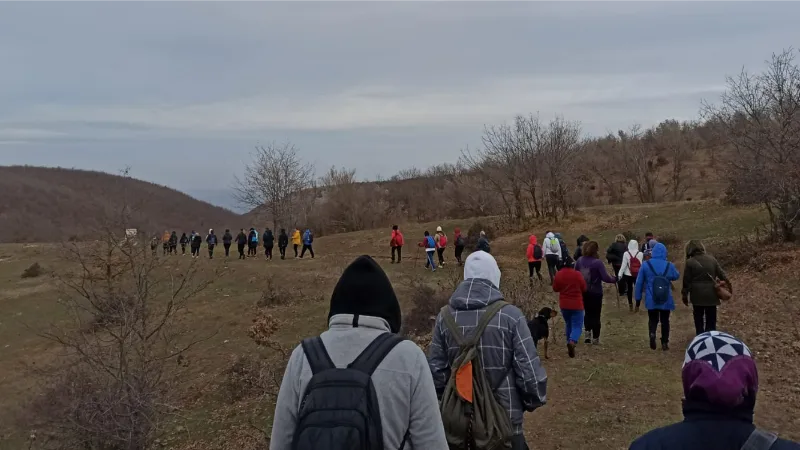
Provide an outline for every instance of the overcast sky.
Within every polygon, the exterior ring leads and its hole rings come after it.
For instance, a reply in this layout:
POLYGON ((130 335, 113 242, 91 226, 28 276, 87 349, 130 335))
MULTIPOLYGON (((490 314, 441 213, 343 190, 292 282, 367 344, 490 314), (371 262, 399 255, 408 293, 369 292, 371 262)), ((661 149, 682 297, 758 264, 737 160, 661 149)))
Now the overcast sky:
POLYGON ((520 113, 560 114, 582 123, 586 134, 600 134, 638 123, 649 126, 667 118, 696 119, 701 99, 715 99, 724 87, 724 75, 736 73, 744 66, 759 71, 772 52, 800 44, 800 2, 637 2, 391 3, 387 2, 197 3, 76 3, 0 2, 0 165, 25 164, 97 169, 114 173, 129 165, 137 178, 165 184, 225 206, 234 206, 226 191, 255 144, 291 140, 321 172, 331 165, 354 167, 360 177, 390 176, 400 169, 456 160, 462 148, 478 145, 483 125, 501 123, 520 113))

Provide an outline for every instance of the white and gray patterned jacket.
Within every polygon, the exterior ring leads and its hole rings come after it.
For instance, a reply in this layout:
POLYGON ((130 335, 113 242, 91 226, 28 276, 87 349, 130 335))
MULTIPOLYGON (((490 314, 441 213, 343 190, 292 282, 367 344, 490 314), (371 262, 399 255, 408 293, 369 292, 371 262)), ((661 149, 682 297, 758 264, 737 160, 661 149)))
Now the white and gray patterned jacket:
MULTIPOLYGON (((499 403, 508 411, 515 434, 522 433, 523 411, 532 411, 546 402, 547 374, 542 366, 523 313, 516 306, 508 305, 501 309, 489 323, 479 343, 483 366, 491 386, 499 386, 495 392, 499 403)), ((504 298, 502 294, 489 280, 473 278, 463 281, 449 299, 449 308, 462 332, 468 336, 477 325, 487 306, 504 298)), ((458 355, 459 348, 443 321, 441 313, 437 317, 428 359, 437 392, 440 396, 451 374, 451 364, 458 355)))

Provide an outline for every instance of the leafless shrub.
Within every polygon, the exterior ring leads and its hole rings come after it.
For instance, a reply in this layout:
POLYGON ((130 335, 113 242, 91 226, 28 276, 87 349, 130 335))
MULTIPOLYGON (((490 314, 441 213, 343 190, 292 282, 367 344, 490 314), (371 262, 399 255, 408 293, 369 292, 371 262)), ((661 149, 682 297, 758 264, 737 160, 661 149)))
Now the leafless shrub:
POLYGON ((430 335, 433 329, 436 318, 442 307, 446 305, 451 294, 452 290, 441 284, 431 285, 421 278, 412 280, 412 290, 410 297, 412 308, 410 312, 404 315, 403 320, 403 334, 412 338, 422 336, 430 335))
POLYGON ((42 268, 37 261, 22 272, 21 278, 34 278, 40 276, 43 272, 42 268))
POLYGON ((681 248, 685 242, 677 234, 671 233, 664 233, 657 236, 657 241, 665 246, 669 249, 676 249, 681 248))
POLYGON ((274 363, 261 357, 250 355, 240 355, 235 357, 231 364, 223 373, 224 380, 221 388, 230 402, 236 402, 248 398, 258 398, 267 395, 277 397, 280 386, 280 372, 274 368, 274 363))
POLYGON ((465 241, 465 246, 468 251, 474 251, 476 247, 481 231, 485 232, 486 238, 491 241, 496 235, 494 225, 485 219, 481 219, 472 223, 467 230, 465 241))
POLYGON ((256 304, 257 307, 261 308, 265 308, 283 305, 291 302, 295 298, 296 294, 279 283, 275 282, 273 274, 270 274, 265 277, 265 283, 260 297, 256 304))

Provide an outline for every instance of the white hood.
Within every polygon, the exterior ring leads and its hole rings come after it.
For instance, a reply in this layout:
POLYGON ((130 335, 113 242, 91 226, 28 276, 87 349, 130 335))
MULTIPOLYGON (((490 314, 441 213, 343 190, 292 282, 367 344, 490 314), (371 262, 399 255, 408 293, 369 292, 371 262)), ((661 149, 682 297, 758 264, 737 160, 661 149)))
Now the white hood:
POLYGON ((639 252, 639 245, 637 240, 631 240, 628 245, 628 251, 633 253, 634 255, 639 252))
POLYGON ((464 275, 464 280, 476 278, 488 280, 497 288, 499 288, 501 273, 496 261, 492 255, 483 251, 478 251, 470 254, 465 262, 464 275))
POLYGON ((555 237, 554 233, 550 232, 548 232, 545 237, 548 239, 554 239, 555 237))

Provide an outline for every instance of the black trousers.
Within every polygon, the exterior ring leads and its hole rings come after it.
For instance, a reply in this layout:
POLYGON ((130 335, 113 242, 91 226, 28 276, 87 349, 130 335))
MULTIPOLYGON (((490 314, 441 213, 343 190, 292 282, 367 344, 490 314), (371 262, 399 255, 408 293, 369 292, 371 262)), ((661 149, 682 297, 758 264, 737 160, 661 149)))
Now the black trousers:
POLYGON ((237 244, 239 256, 239 259, 245 259, 245 254, 244 250, 245 244, 237 244))
POLYGON ((585 313, 584 318, 584 327, 587 337, 592 337, 596 339, 600 337, 601 325, 601 314, 602 310, 603 294, 585 292, 583 296, 585 313))
POLYGON ((651 337, 655 337, 659 322, 661 323, 661 343, 668 343, 670 334, 670 315, 671 311, 667 310, 660 310, 654 309, 652 310, 648 310, 649 326, 649 332, 651 337))
POLYGON ((228 257, 229 255, 231 244, 229 243, 224 243, 225 256, 228 257))
POLYGON ((314 258, 314 252, 311 244, 304 244, 300 255, 300 258, 303 258, 304 255, 307 250, 309 251, 312 258, 314 258))
POLYGON ((265 257, 268 259, 272 259, 273 251, 274 246, 268 246, 270 247, 265 246, 265 257))
POLYGON ((554 254, 549 254, 545 256, 547 264, 551 283, 551 285, 557 272, 558 260, 558 256, 554 254))
POLYGON ((462 261, 462 256, 464 248, 464 246, 455 246, 455 258, 460 266, 463 262, 462 261))
POLYGON ((298 251, 299 245, 295 244, 293 245, 295 257, 297 258, 298 256, 298 251))
POLYGON ((529 278, 533 278, 534 274, 534 270, 540 281, 541 280, 542 280, 541 270, 542 262, 540 261, 536 261, 530 262, 529 260, 528 264, 529 272, 529 278))
POLYGON ((281 258, 281 259, 285 259, 286 249, 286 247, 279 246, 279 250, 281 258))
POLYGON ((717 313, 717 306, 693 306, 693 313, 696 331, 697 335, 710 331, 716 331, 717 313))
POLYGON ((257 244, 250 243, 248 249, 248 256, 256 256, 257 254, 257 244))
POLYGON ((215 246, 215 244, 209 244, 208 247, 209 258, 212 259, 213 259, 213 255, 215 246))
POLYGON ((526 442, 525 438, 523 434, 522 434, 512 436, 511 441, 512 447, 511 445, 511 450, 530 450, 526 442))
POLYGON ((437 251, 438 258, 439 262, 439 266, 442 266, 444 262, 444 254, 445 248, 441 248, 441 247, 436 249, 437 251))
POLYGON ((400 262, 402 259, 402 246, 395 246, 391 247, 391 261, 395 263, 395 256, 397 256, 397 262, 400 262))
MULTIPOLYGON (((636 277, 628 275, 624 275, 622 282, 625 286, 628 301, 629 305, 633 305, 633 299, 635 291, 635 287, 636 277)), ((641 301, 637 301, 635 306, 640 306, 641 301)))
POLYGON ((183 244, 182 242, 181 246, 182 254, 185 254, 186 244, 183 244))
POLYGON ((199 245, 198 247, 193 246, 192 248, 191 246, 191 252, 193 256, 199 256, 200 249, 199 245))

